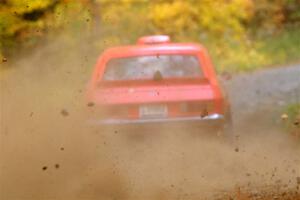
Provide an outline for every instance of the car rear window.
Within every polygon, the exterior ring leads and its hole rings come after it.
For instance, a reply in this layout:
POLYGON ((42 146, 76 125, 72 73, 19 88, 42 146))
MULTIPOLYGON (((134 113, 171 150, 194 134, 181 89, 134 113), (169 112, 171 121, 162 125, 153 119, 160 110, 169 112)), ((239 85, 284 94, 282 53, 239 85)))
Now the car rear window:
POLYGON ((136 57, 116 58, 112 59, 107 63, 103 78, 103 80, 113 81, 114 80, 125 80, 148 79, 154 79, 158 76, 163 79, 170 78, 200 78, 204 76, 201 69, 200 63, 197 57, 192 55, 158 55, 156 56, 140 56, 136 57))

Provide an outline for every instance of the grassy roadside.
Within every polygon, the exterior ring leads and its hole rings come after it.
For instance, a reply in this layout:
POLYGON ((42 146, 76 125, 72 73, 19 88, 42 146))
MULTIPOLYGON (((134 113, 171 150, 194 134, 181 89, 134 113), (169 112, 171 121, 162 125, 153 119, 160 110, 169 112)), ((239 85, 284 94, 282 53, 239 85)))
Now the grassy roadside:
POLYGON ((290 133, 298 138, 300 138, 300 102, 298 103, 296 103, 288 105, 285 109, 285 114, 282 115, 282 117, 285 122, 285 126, 286 128, 290 133))
POLYGON ((221 73, 226 72, 232 73, 249 72, 263 68, 267 68, 291 64, 296 63, 300 63, 300 28, 296 29, 286 30, 275 36, 271 37, 266 37, 259 39, 254 39, 250 42, 245 41, 241 44, 235 44, 229 42, 222 47, 218 47, 208 43, 207 45, 215 63, 217 71, 221 73))
POLYGON ((277 36, 270 38, 266 39, 264 44, 259 50, 261 53, 266 55, 269 59, 267 64, 270 65, 281 65, 300 61, 300 36, 299 38, 300 33, 300 29, 295 29, 293 30, 285 31, 281 34, 277 36))

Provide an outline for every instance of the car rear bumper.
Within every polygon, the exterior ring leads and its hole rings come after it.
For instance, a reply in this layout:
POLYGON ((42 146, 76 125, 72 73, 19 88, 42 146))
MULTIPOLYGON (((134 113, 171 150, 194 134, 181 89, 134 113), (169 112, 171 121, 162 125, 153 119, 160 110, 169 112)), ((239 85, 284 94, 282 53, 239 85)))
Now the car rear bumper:
POLYGON ((94 120, 90 120, 89 122, 90 124, 101 125, 117 125, 136 124, 148 124, 167 123, 186 122, 195 122, 203 121, 201 122, 216 121, 222 121, 224 118, 224 116, 219 114, 213 114, 203 117, 199 116, 187 117, 167 118, 160 118, 136 119, 114 119, 94 120))
POLYGON ((117 119, 94 120, 89 120, 89 124, 93 126, 98 126, 107 130, 130 130, 138 128, 142 128, 144 130, 153 130, 157 128, 161 129, 164 128, 176 128, 174 129, 180 128, 182 129, 194 127, 212 129, 222 129, 223 125, 226 120, 224 115, 218 114, 213 114, 203 117, 198 116, 188 117, 173 118, 151 119, 137 119, 133 120, 121 119, 115 120, 117 119))

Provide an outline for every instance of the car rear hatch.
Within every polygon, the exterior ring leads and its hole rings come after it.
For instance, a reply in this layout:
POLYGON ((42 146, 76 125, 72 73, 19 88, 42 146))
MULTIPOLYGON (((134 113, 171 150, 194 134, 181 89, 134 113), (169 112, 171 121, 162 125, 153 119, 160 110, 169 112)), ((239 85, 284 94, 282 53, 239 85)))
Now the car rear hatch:
POLYGON ((216 96, 212 87, 209 83, 207 79, 176 79, 174 80, 148 81, 136 81, 104 82, 99 83, 98 87, 94 91, 91 98, 94 103, 98 105, 99 113, 101 112, 101 116, 107 119, 159 119, 185 117, 199 116, 204 117, 208 115, 221 112, 220 101, 216 96))

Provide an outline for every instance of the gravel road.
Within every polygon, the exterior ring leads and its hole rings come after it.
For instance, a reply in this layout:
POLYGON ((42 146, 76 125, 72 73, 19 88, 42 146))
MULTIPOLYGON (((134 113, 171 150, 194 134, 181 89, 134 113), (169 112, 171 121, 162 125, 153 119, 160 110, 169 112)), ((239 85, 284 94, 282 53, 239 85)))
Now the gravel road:
POLYGON ((236 108, 247 108, 247 111, 251 110, 254 108, 258 108, 267 104, 276 104, 281 105, 284 103, 300 100, 300 65, 294 65, 294 66, 266 69, 246 74, 243 74, 235 77, 234 76, 232 80, 225 82, 226 87, 232 101, 232 105, 236 108))
MULTIPOLYGON (((0 171, 0 199, 10 200, 23 199, 155 199, 187 199, 212 198, 217 193, 228 197, 232 194, 246 200, 245 193, 250 187, 254 196, 262 196, 261 188, 271 188, 271 193, 278 196, 278 191, 290 192, 295 200, 299 192, 297 186, 300 175, 300 145, 280 129, 280 112, 287 103, 300 100, 300 65, 262 70, 251 73, 234 76, 229 80, 223 80, 231 101, 238 139, 238 143, 234 146, 217 141, 188 134, 188 129, 177 134, 165 129, 153 134, 133 140, 119 133, 104 134, 92 127, 82 126, 85 111, 78 106, 84 89, 83 84, 87 75, 83 65, 85 60, 73 62, 69 69, 64 66, 68 61, 61 62, 54 59, 41 69, 40 65, 45 57, 41 52, 30 59, 21 60, 19 64, 28 68, 12 71, 13 78, 2 77, 0 81, 1 92, 0 171)), ((90 110, 95 108, 85 107, 90 110)))
POLYGON ((294 65, 292 66, 283 67, 260 70, 255 72, 239 75, 234 77, 230 80, 224 80, 222 81, 228 93, 232 107, 234 119, 237 125, 241 124, 254 116, 258 119, 259 118, 263 119, 263 123, 266 123, 266 118, 268 118, 269 122, 278 118, 278 115, 287 104, 295 102, 300 102, 300 65, 294 65))
MULTIPOLYGON (((250 73, 242 74, 234 77, 229 80, 221 79, 229 96, 232 108, 234 122, 236 130, 240 135, 246 135, 253 134, 254 136, 259 138, 266 134, 272 135, 283 134, 284 130, 281 129, 282 123, 280 116, 287 105, 291 103, 300 102, 300 65, 292 65, 290 66, 260 70, 250 73)), ((300 199, 300 191, 298 185, 298 190, 284 190, 279 186, 272 186, 270 187, 253 188, 249 187, 242 193, 239 187, 235 188, 231 194, 223 195, 218 199, 228 199, 232 198, 244 200, 269 199, 300 199)), ((260 148, 264 148, 264 142, 273 142, 271 137, 269 141, 263 140, 260 148)), ((276 149, 282 148, 279 145, 272 150, 275 155, 276 153, 276 149)))

